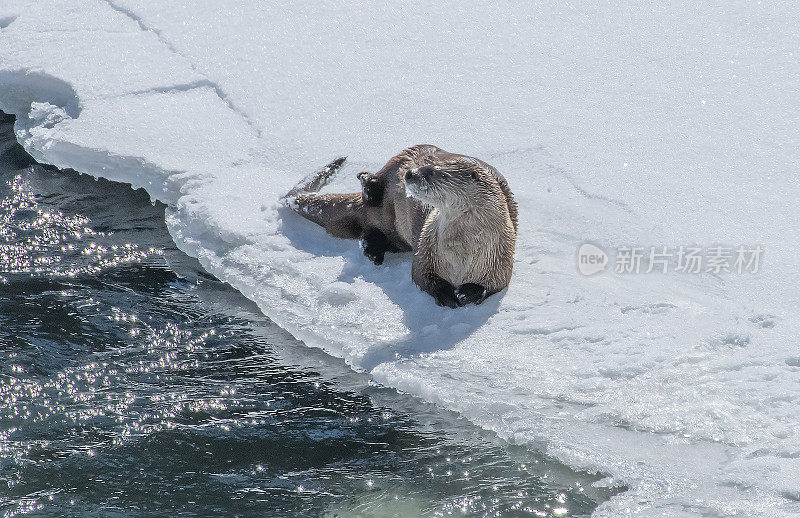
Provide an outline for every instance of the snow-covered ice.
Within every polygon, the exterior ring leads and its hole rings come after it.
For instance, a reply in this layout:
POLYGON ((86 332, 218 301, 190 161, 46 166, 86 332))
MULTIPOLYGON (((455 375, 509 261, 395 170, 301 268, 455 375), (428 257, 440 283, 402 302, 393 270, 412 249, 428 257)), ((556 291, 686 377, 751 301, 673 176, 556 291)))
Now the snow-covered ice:
POLYGON ((37 160, 142 187, 169 206, 167 224, 178 245, 258 304, 265 314, 300 338, 370 372, 377 381, 437 402, 511 441, 537 446, 572 466, 608 474, 606 482, 630 487, 597 509, 596 516, 800 516, 800 321, 797 317, 800 179, 800 13, 791 2, 485 3, 419 1, 387 5, 368 1, 285 2, 88 0, 17 0, 0 2, 0 109, 17 115, 17 138, 37 160), (405 146, 428 143, 482 158, 504 172, 520 204, 520 230, 514 276, 508 292, 476 307, 454 311, 440 308, 411 284, 409 256, 392 256, 379 268, 364 259, 356 242, 331 239, 318 228, 279 207, 278 197, 301 177, 338 156, 350 157, 333 190, 356 189, 355 172, 376 168, 405 146), (765 251, 759 274, 578 274, 575 252, 586 241, 610 250, 620 246, 763 246, 765 251))

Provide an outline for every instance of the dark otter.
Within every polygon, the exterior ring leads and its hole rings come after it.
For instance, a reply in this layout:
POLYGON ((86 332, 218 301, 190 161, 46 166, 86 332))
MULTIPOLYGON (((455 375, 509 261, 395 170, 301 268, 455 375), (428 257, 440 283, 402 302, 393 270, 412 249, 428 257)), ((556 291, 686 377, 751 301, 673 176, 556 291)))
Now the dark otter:
POLYGON ((359 173, 363 192, 344 194, 315 194, 345 160, 338 159, 299 184, 284 197, 288 205, 308 219, 323 226, 332 236, 347 238, 360 238, 365 255, 377 264, 382 264, 386 252, 414 251, 411 279, 424 291, 432 295, 438 304, 453 307, 482 302, 486 297, 505 288, 511 278, 518 217, 517 206, 506 181, 496 169, 475 158, 447 152, 431 145, 420 145, 405 149, 376 173, 359 173))

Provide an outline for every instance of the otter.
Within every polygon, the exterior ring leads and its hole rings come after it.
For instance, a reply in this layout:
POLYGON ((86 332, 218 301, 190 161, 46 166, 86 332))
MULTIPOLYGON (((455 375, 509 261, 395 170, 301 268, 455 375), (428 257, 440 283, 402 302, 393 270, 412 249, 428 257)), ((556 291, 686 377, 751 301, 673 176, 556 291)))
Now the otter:
POLYGON ((476 158, 448 152, 431 145, 418 145, 403 150, 376 173, 364 172, 357 174, 363 188, 361 193, 317 194, 343 163, 345 158, 337 159, 302 181, 282 198, 286 204, 306 218, 320 225, 332 236, 360 239, 364 254, 376 264, 382 264, 386 253, 413 251, 412 280, 423 291, 433 296, 437 304, 453 308, 471 304, 480 304, 489 296, 508 287, 512 271, 518 220, 518 209, 512 193, 505 179, 495 168, 476 158))

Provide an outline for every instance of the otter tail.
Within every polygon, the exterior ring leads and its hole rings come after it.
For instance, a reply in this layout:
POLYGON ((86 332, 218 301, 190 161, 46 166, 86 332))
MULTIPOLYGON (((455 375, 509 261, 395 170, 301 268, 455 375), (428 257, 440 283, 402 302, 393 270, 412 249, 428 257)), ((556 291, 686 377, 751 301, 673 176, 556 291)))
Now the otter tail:
POLYGON ((346 160, 346 157, 341 157, 332 161, 320 170, 310 174, 297 183, 290 191, 281 198, 284 202, 289 203, 292 198, 296 198, 299 194, 304 193, 316 192, 326 185, 332 176, 339 170, 346 160))
POLYGON ((281 199, 284 204, 305 218, 323 227, 330 234, 336 237, 347 238, 360 238, 364 230, 363 215, 363 202, 361 193, 337 194, 318 194, 319 190, 327 184, 330 179, 341 167, 345 161, 346 156, 333 161, 321 169, 309 175, 303 179, 285 195, 281 199))

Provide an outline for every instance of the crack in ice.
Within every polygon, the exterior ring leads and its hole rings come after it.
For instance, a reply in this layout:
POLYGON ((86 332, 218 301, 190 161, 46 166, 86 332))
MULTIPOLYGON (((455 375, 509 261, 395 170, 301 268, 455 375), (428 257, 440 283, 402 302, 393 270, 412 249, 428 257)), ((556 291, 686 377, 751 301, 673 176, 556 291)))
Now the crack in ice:
MULTIPOLYGON (((198 67, 191 59, 179 50, 164 36, 162 31, 156 27, 148 25, 141 17, 131 10, 119 5, 112 0, 104 0, 110 8, 135 22, 143 32, 152 32, 162 44, 175 54, 185 59, 193 71, 204 78, 208 87, 212 88, 217 96, 225 103, 227 107, 239 115, 254 132, 259 139, 262 135, 261 130, 245 111, 237 106, 229 97, 222 87, 213 81, 203 72, 198 67)), ((173 91, 168 86, 166 91, 173 91)))

